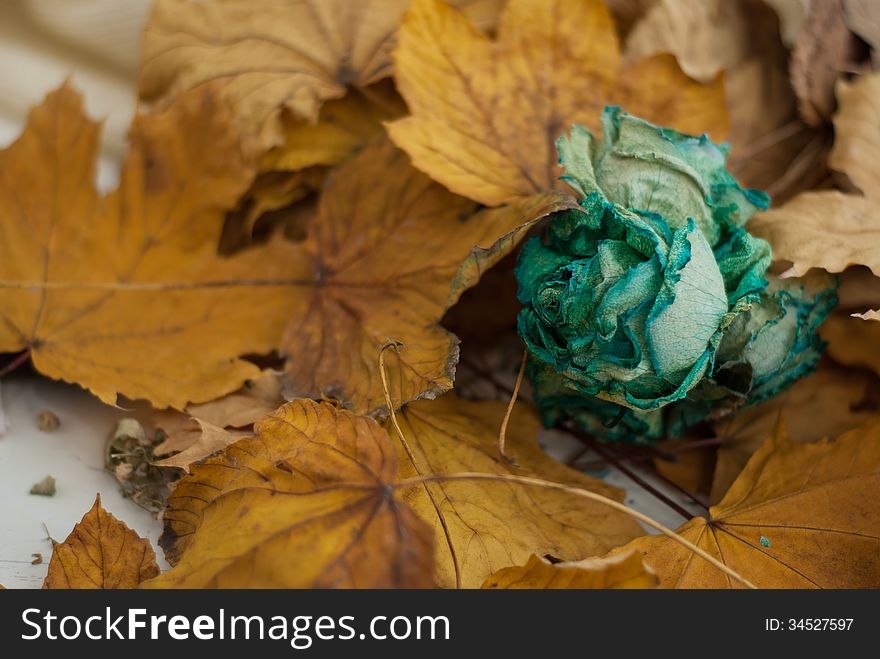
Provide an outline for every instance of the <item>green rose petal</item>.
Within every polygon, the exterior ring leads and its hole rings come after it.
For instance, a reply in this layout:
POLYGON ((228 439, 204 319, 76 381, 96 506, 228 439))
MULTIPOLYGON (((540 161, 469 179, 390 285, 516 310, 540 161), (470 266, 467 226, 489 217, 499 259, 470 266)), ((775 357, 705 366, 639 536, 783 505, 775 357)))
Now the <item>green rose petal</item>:
POLYGON ((603 139, 598 143, 587 129, 576 126, 557 142, 566 180, 581 195, 580 210, 563 212, 554 216, 543 239, 533 238, 523 247, 516 270, 522 307, 517 326, 530 354, 527 371, 545 424, 572 419, 597 436, 642 441, 680 433, 712 413, 719 414, 767 399, 815 366, 823 345, 814 331, 835 305, 834 282, 828 277, 799 282, 766 277, 772 256, 769 244, 749 234, 743 225, 757 209, 769 206, 765 193, 742 189, 725 168, 726 148, 716 146, 706 136, 695 137, 658 127, 609 107, 602 116, 603 139))

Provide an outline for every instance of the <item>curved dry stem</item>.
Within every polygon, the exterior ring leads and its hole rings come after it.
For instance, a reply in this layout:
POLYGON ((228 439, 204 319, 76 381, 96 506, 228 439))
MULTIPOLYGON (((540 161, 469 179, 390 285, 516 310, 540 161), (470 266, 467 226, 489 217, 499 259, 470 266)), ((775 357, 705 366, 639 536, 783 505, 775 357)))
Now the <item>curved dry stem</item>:
POLYGON ((423 476, 402 480, 391 486, 397 490, 431 482, 472 481, 500 481, 557 490, 604 504, 628 515, 650 526, 702 558, 733 579, 751 589, 758 589, 755 585, 732 569, 683 537, 650 517, 619 502, 591 491, 551 481, 525 476, 468 472, 423 476))
POLYGON ((514 389, 499 431, 498 444, 498 450, 501 457, 511 464, 515 461, 506 454, 506 434, 508 425, 523 381, 528 352, 524 350, 515 384, 514 389))
MULTIPOLYGON (((393 425, 406 454, 416 472, 423 477, 415 456, 398 423, 395 410, 388 385, 384 355, 387 349, 392 348, 398 353, 403 344, 396 342, 384 344, 379 353, 379 370, 385 402, 393 425)), ((433 492, 425 485, 425 490, 432 503, 441 525, 451 556, 455 573, 456 589, 461 587, 460 567, 447 523, 434 496, 433 492)))

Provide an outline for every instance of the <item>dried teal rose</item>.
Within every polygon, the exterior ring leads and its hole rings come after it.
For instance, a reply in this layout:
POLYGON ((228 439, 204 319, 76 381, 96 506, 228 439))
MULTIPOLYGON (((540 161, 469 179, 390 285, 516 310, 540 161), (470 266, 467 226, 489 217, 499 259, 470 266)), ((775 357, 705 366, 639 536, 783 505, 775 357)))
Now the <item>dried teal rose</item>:
POLYGON ((742 189, 725 168, 726 150, 704 137, 695 137, 658 127, 609 107, 602 116, 603 138, 597 145, 589 131, 577 126, 557 143, 567 182, 581 194, 580 209, 560 213, 553 217, 544 239, 534 238, 524 245, 516 267, 522 309, 517 326, 530 354, 528 373, 545 423, 552 424, 569 417, 600 436, 636 439, 675 435, 708 416, 767 399, 814 367, 823 348, 815 330, 836 303, 833 280, 824 277, 818 285, 774 279, 768 287, 767 272, 772 257, 769 245, 743 228, 750 216, 770 203, 764 192, 742 189))

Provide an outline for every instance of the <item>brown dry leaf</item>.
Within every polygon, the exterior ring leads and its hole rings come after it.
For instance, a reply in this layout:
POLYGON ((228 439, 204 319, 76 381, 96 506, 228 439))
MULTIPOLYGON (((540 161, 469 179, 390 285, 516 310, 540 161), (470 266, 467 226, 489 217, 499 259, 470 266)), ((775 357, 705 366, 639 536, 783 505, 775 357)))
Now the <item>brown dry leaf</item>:
POLYGON ((300 118, 316 121, 323 102, 344 96, 349 86, 365 87, 391 74, 390 52, 400 19, 410 0, 289 0, 281 3, 270 0, 213 0, 205 3, 188 0, 158 0, 146 30, 140 86, 141 97, 149 101, 166 101, 181 91, 215 82, 221 84, 225 97, 235 105, 238 121, 245 134, 257 139, 256 149, 278 145, 284 140, 280 117, 283 108, 300 118))
POLYGON ((873 52, 873 58, 875 65, 880 61, 880 5, 874 0, 844 0, 844 18, 849 29, 863 39, 871 48, 873 52))
POLYGON ((715 434, 722 442, 718 452, 711 493, 711 502, 716 503, 721 500, 753 454, 770 435, 781 418, 790 436, 796 441, 811 442, 835 437, 866 422, 877 412, 875 406, 861 406, 868 398, 872 380, 868 375, 843 371, 831 368, 824 368, 811 376, 798 381, 789 389, 766 402, 739 412, 714 425, 715 434))
MULTIPOLYGON (((458 563, 462 588, 477 588, 498 569, 523 563, 534 553, 572 560, 600 554, 641 534, 640 526, 628 516, 593 501, 573 501, 569 494, 497 481, 444 482, 415 486, 402 496, 435 529, 437 553, 437 583, 442 587, 456 586, 454 563, 440 519, 445 520, 458 563)), ((436 400, 410 403, 397 417, 417 464, 401 457, 401 477, 462 472, 533 476, 586 489, 622 501, 622 491, 575 471, 547 456, 536 442, 541 425, 535 414, 524 406, 517 407, 509 424, 507 439, 508 453, 517 463, 511 466, 497 454, 497 437, 507 404, 500 402, 468 402, 449 394, 436 400)))
POLYGON ((298 294, 282 346, 289 357, 286 374, 287 397, 334 398, 355 412, 373 414, 385 408, 376 357, 383 346, 394 341, 404 344, 400 353, 388 353, 389 387, 396 406, 418 397, 430 397, 450 389, 458 354, 458 339, 438 325, 445 311, 456 302, 463 291, 477 283, 481 273, 511 251, 531 226, 530 222, 564 207, 572 207, 574 201, 558 195, 543 195, 509 207, 476 213, 475 203, 454 195, 411 167, 405 155, 385 139, 374 142, 333 172, 325 186, 317 215, 304 246, 313 270, 298 294))
POLYGON ((266 370, 258 377, 247 381, 240 390, 213 401, 187 406, 186 413, 221 428, 247 428, 270 414, 285 402, 282 392, 281 373, 271 370, 266 370))
POLYGON ((281 392, 280 373, 267 369, 256 379, 248 380, 240 390, 210 402, 188 406, 185 414, 173 411, 160 411, 154 414, 154 425, 162 430, 166 438, 153 452, 157 456, 175 454, 170 458, 153 463, 159 466, 172 466, 187 469, 189 464, 206 457, 229 444, 251 434, 233 429, 249 429, 258 421, 268 416, 285 402, 281 392))
POLYGON ((749 42, 742 36, 753 31, 746 21, 741 2, 726 0, 658 0, 634 27, 627 38, 626 47, 627 59, 639 59, 661 53, 673 53, 685 74, 701 82, 711 82, 722 70, 728 70, 748 56, 749 42))
POLYGON ((727 166, 744 185, 768 190, 775 199, 786 199, 795 193, 815 186, 827 172, 822 164, 827 151, 827 139, 807 127, 799 118, 794 94, 789 83, 788 52, 780 40, 779 22, 771 9, 760 0, 661 0, 655 4, 635 26, 626 42, 626 57, 628 61, 665 52, 673 53, 684 71, 698 80, 710 81, 723 70, 725 77, 725 93, 730 122, 731 157, 727 166))
MULTIPOLYGON (((709 519, 695 517, 676 531, 761 588, 880 588, 880 509, 876 504, 876 494, 880 489, 880 419, 869 425, 848 432, 835 440, 806 443, 789 441, 782 426, 756 452, 719 505, 710 508, 709 519)), ((645 536, 614 552, 641 551, 647 565, 658 573, 661 587, 692 588, 723 588, 742 587, 716 568, 668 537, 645 536)))
POLYGON ((657 56, 621 70, 620 48, 609 13, 600 0, 510 0, 502 16, 497 40, 488 39, 463 15, 440 0, 415 0, 401 27, 400 44, 394 53, 397 83, 412 115, 388 125, 392 139, 412 157, 414 165, 453 191, 490 206, 560 187, 555 141, 574 122, 595 128, 605 104, 621 104, 627 111, 664 125, 695 133, 710 132, 715 139, 723 138, 727 128, 721 79, 706 87, 694 82, 682 73, 672 56, 657 56))
POLYGON ((837 362, 842 365, 852 367, 866 367, 880 375, 880 324, 846 316, 832 316, 822 325, 820 332, 823 338, 828 342, 827 353, 837 362))
POLYGON ((352 88, 344 98, 330 101, 323 106, 317 123, 285 117, 284 124, 284 143, 270 151, 262 158, 261 167, 264 171, 281 170, 294 171, 310 167, 336 165, 384 131, 383 122, 405 115, 406 107, 389 80, 363 89, 352 88))
MULTIPOLYGON (((282 110, 288 110, 293 116, 315 122, 325 101, 342 98, 350 87, 363 88, 391 75, 391 54, 400 20, 411 0, 287 0, 281 3, 274 0, 157 0, 145 32, 140 87, 141 98, 151 102, 166 103, 180 92, 210 84, 220 85, 226 98, 235 106, 239 126, 248 138, 247 147, 257 153, 283 143, 282 110)), ((491 26, 499 3, 488 0, 456 0, 484 25, 491 26)))
POLYGON ((811 0, 762 0, 766 5, 770 7, 776 12, 780 25, 780 31, 783 42, 786 47, 792 47, 795 43, 798 36, 803 28, 808 13, 811 0))
POLYGON ((803 193, 781 207, 756 215, 749 224, 750 232, 771 242, 775 258, 788 260, 794 264, 787 275, 800 277, 811 268, 818 267, 833 272, 840 272, 851 265, 864 265, 880 276, 880 201, 876 197, 880 176, 875 144, 880 143, 880 73, 862 76, 853 84, 843 83, 839 85, 840 110, 835 117, 836 139, 830 160, 831 166, 843 172, 866 193, 866 197, 835 191, 803 193))
POLYGON ((637 551, 628 553, 602 558, 593 558, 569 562, 553 562, 533 554, 525 565, 503 568, 488 578, 482 585, 482 589, 643 589, 656 587, 658 583, 657 575, 645 566, 641 556, 637 551))
POLYGON ((843 0, 812 0, 806 20, 794 46, 791 63, 791 82, 797 96, 800 113, 806 122, 814 126, 819 126, 829 121, 835 109, 835 86, 842 73, 852 70, 860 55, 858 41, 846 24, 843 0))
MULTIPOLYGON (((244 431, 229 430, 214 425, 194 416, 191 420, 198 430, 188 430, 188 434, 192 435, 192 441, 184 448, 170 457, 151 463, 158 467, 173 467, 189 471, 190 464, 205 459, 244 437, 250 437, 251 433, 244 431)), ((156 453, 161 454, 158 449, 164 446, 176 446, 172 443, 167 442, 156 449, 156 453)), ((168 448, 164 448, 165 452, 170 452, 168 448)), ((172 441, 176 438, 170 437, 172 441)))
POLYGON ((81 384, 112 405, 120 394, 132 399, 145 398, 158 408, 209 400, 238 389, 245 380, 259 375, 259 369, 238 356, 265 353, 276 348, 291 308, 288 282, 302 279, 309 266, 299 256, 300 248, 277 240, 232 258, 217 257, 216 250, 224 214, 251 182, 252 172, 244 163, 230 116, 210 90, 186 95, 164 113, 137 117, 131 132, 132 145, 116 191, 103 199, 92 185, 97 155, 98 126, 83 114, 80 95, 65 85, 32 112, 24 135, 0 155, 0 175, 7 183, 0 191, 0 352, 29 351, 35 368, 45 375, 81 384))
POLYGON ((220 454, 192 467, 191 474, 182 479, 169 499, 164 516, 165 532, 160 542, 174 568, 144 585, 149 588, 262 587, 430 587, 433 582, 433 536, 429 527, 388 488, 398 474, 397 450, 385 431, 372 419, 357 416, 324 403, 301 400, 289 403, 257 425, 257 437, 235 443, 220 454))
POLYGON ((155 554, 148 540, 139 537, 134 531, 103 508, 99 494, 93 506, 83 517, 63 543, 55 543, 43 589, 130 589, 138 587, 142 582, 159 574, 155 554))

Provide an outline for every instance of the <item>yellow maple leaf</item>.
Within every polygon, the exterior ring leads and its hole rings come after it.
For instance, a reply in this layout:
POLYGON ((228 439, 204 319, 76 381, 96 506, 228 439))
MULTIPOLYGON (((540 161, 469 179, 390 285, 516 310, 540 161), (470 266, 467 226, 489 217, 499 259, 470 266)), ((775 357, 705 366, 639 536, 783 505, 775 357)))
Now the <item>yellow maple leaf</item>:
POLYGON ((482 589, 642 589, 655 587, 658 582, 656 575, 646 567, 638 551, 602 558, 593 558, 576 561, 553 562, 533 554, 525 565, 503 568, 485 580, 482 589))
POLYGON ((165 532, 160 542, 174 568, 143 586, 148 588, 263 587, 430 587, 433 582, 433 536, 429 527, 387 487, 396 479, 398 458, 394 444, 376 421, 336 409, 331 404, 302 400, 287 404, 257 426, 257 437, 237 442, 218 455, 193 466, 191 474, 181 480, 170 497, 164 514, 165 532))
MULTIPOLYGON (((552 555, 564 560, 574 560, 604 552, 641 534, 640 526, 629 516, 594 501, 575 501, 564 491, 527 488, 501 479, 429 483, 407 488, 402 497, 432 526, 437 537, 437 582, 439 586, 477 588, 496 570, 526 561, 532 553, 552 555)), ((413 454, 414 461, 401 457, 401 478, 462 472, 496 475, 535 476, 591 491, 619 501, 623 493, 619 489, 575 471, 547 456, 536 442, 541 423, 532 411, 522 405, 515 409, 507 434, 507 454, 516 461, 512 465, 498 455, 498 431, 506 409, 504 402, 467 402, 450 393, 436 400, 411 402, 396 416, 413 454)))
POLYGON ((43 588, 48 589, 130 589, 138 587, 143 581, 155 577, 159 572, 155 554, 148 540, 142 539, 134 531, 103 508, 99 494, 93 506, 76 525, 64 542, 55 544, 43 588))
POLYGON ((297 257, 300 249, 279 240, 228 259, 216 254, 224 214, 251 182, 253 173, 243 159, 229 114, 209 89, 183 96, 164 113, 136 117, 131 134, 132 145, 117 190, 103 199, 93 186, 99 127, 83 114, 80 96, 67 86, 49 95, 43 105, 32 111, 23 136, 0 155, 0 298, 0 352, 28 351, 36 369, 51 377, 81 384, 107 403, 115 404, 118 395, 146 399, 159 408, 209 400, 238 389, 245 380, 259 375, 259 369, 238 356, 273 351, 290 316, 289 287, 281 283, 302 279, 309 266, 297 257))
POLYGON ((419 397, 429 397, 450 389, 458 354, 458 339, 438 324, 463 291, 476 283, 483 272, 512 250, 529 229, 529 222, 574 203, 560 195, 539 196, 501 209, 478 212, 475 203, 454 195, 410 166, 407 157, 384 138, 370 144, 333 173, 325 185, 318 211, 303 247, 312 272, 294 295, 294 306, 282 346, 288 357, 286 376, 291 396, 315 398, 331 397, 357 412, 372 414, 384 409, 384 398, 375 358, 384 345, 397 341, 405 347, 389 356, 388 364, 391 396, 396 406, 419 397))
MULTIPOLYGON (((719 504, 710 508, 709 518, 695 517, 676 531, 759 587, 768 588, 848 588, 880 586, 880 510, 876 504, 876 493, 880 487, 880 420, 848 432, 836 439, 803 444, 789 440, 782 425, 757 451, 719 504)), ((740 585, 711 565, 667 537, 648 536, 635 540, 614 553, 640 550, 647 564, 658 573, 661 587, 696 588, 728 588, 740 585)))
POLYGON ((708 131, 716 141, 724 137, 727 122, 721 78, 706 87, 685 77, 671 55, 659 55, 622 68, 619 42, 610 15, 601 0, 510 0, 502 14, 497 40, 493 41, 473 26, 467 17, 441 0, 415 0, 403 23, 395 58, 395 79, 412 115, 388 125, 392 139, 412 157, 414 165, 453 191, 490 206, 557 187, 559 172, 554 141, 572 124, 579 123, 595 129, 604 105, 619 104, 631 113, 663 125, 698 134, 708 131))

